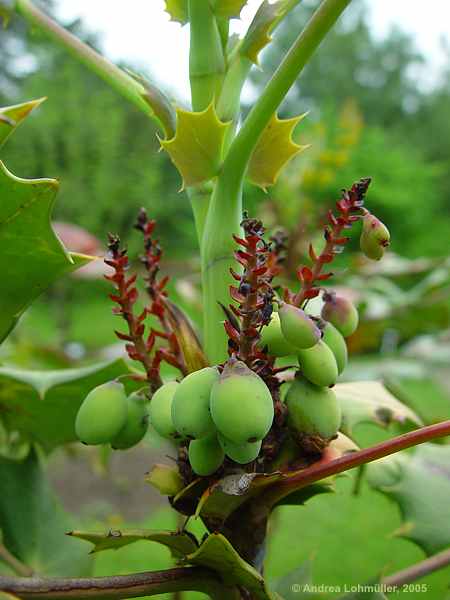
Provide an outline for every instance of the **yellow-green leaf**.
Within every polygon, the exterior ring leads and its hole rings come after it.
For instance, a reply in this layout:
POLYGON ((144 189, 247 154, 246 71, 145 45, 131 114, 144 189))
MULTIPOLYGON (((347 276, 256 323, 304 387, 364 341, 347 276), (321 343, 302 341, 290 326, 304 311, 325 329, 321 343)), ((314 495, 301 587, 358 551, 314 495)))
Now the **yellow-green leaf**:
POLYGON ((170 16, 172 21, 178 22, 183 25, 188 22, 188 9, 187 0, 165 0, 165 10, 170 16))
POLYGON ((0 148, 4 143, 11 134, 29 114, 43 102, 46 98, 42 98, 35 100, 7 107, 4 108, 0 108, 0 148))
POLYGON ((297 125, 306 115, 305 114, 289 119, 279 119, 275 113, 269 123, 264 130, 252 154, 249 164, 247 175, 251 182, 264 189, 269 186, 274 185, 283 167, 296 155, 308 147, 300 145, 294 142, 292 138, 293 131, 297 125))
POLYGON ((193 186, 209 180, 216 176, 221 164, 221 154, 225 133, 230 124, 221 122, 218 117, 212 102, 208 108, 200 112, 192 112, 177 108, 177 124, 175 136, 168 140, 160 140, 162 146, 169 154, 181 175, 183 180, 183 187, 193 186))
POLYGON ((184 558, 197 550, 198 545, 193 535, 187 532, 169 531, 159 531, 140 529, 123 531, 117 530, 110 530, 107 534, 86 532, 80 531, 72 531, 67 535, 93 543, 94 547, 91 553, 95 553, 106 550, 113 549, 117 549, 139 541, 153 541, 168 547, 175 558, 184 558))
POLYGON ((247 31, 240 48, 240 52, 251 60, 253 63, 258 64, 258 56, 260 52, 271 40, 271 33, 279 21, 286 13, 290 0, 280 0, 270 4, 268 0, 264 0, 258 9, 247 31))
POLYGON ((213 9, 216 15, 221 18, 239 18, 241 12, 243 8, 247 3, 247 0, 214 0, 213 5, 213 9))

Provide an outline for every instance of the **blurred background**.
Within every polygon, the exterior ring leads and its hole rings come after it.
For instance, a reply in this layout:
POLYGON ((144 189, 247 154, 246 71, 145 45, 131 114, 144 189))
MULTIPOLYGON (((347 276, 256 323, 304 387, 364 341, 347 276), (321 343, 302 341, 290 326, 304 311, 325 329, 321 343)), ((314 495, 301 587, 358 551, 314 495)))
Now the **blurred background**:
MULTIPOLYGON (((251 215, 262 217, 270 234, 283 228, 289 235, 284 277, 295 281, 295 269, 303 259, 310 239, 320 243, 318 228, 343 187, 364 176, 373 177, 366 205, 389 226, 392 238, 391 250, 381 263, 368 263, 359 252, 356 236, 339 262, 337 285, 351 294, 361 310, 361 327, 350 340, 351 360, 345 379, 380 379, 428 423, 448 418, 450 403, 450 132, 450 38, 446 34, 442 3, 430 0, 421 11, 405 0, 370 2, 355 0, 292 89, 281 110, 283 117, 310 111, 295 131, 298 142, 311 146, 291 162, 275 186, 266 193, 247 185, 244 202, 251 215)), ((146 118, 60 49, 17 18, 0 35, 0 104, 7 105, 47 95, 48 100, 7 144, 4 159, 10 169, 22 177, 57 177, 62 183, 54 213, 57 229, 71 250, 102 253, 108 231, 119 233, 135 258, 139 252, 139 238, 131 229, 141 205, 158 221, 158 235, 164 248, 163 266, 171 276, 171 293, 196 323, 200 324, 199 257, 189 203, 180 189, 180 179, 165 153, 159 153, 156 132, 146 118)), ((271 577, 280 576, 316 552, 315 577, 330 584, 353 579, 356 583, 371 577, 384 564, 399 568, 420 559, 421 552, 409 542, 389 536, 400 523, 398 510, 368 488, 357 501, 349 494, 319 498, 303 509, 280 509, 275 516, 267 569, 271 577), (354 524, 344 541, 352 550, 347 558, 341 554, 339 566, 332 558, 336 540, 318 553, 317 522, 330 533, 348 518, 354 524), (305 543, 288 555, 281 551, 296 526, 305 543), (374 534, 363 561, 355 549, 374 534)), ((123 355, 114 335, 115 321, 108 298, 109 288, 99 268, 62 280, 30 308, 0 352, 0 361, 29 368, 62 368, 123 355)), ((159 83, 179 103, 187 105, 187 29, 169 22, 161 1, 131 1, 110 6, 101 1, 43 0, 39 3, 80 37, 124 66, 159 83)), ((91 526, 121 526, 132 523, 154 527, 174 526, 174 517, 151 489, 140 481, 152 462, 168 450, 149 440, 146 446, 111 458, 78 448, 56 453, 51 461, 51 477, 66 507, 91 526)), ((317 2, 304 2, 275 33, 275 42, 262 54, 261 69, 255 69, 243 96, 248 110, 317 2)), ((165 567, 170 559, 159 550, 140 545, 100 555, 96 563, 97 574, 165 567)), ((235 29, 243 32, 259 2, 250 1, 235 29)), ((360 432, 361 439, 379 439, 370 429, 360 432)), ((430 578, 442 585, 446 576, 441 573, 430 578)), ((344 493, 349 485, 345 480, 338 484, 344 493)))

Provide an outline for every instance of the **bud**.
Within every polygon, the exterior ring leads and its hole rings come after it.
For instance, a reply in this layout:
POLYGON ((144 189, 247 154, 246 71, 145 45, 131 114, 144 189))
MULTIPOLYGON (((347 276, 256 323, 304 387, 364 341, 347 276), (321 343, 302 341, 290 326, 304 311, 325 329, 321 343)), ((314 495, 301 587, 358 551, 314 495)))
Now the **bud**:
POLYGON ((159 435, 168 439, 175 439, 180 437, 174 426, 172 418, 172 403, 175 392, 179 385, 177 381, 171 381, 166 383, 156 391, 151 399, 149 411, 150 422, 159 435))
POLYGON ((327 292, 323 296, 324 303, 321 314, 322 318, 332 323, 345 338, 353 334, 357 330, 359 318, 357 309, 352 302, 348 299, 331 292, 327 292))
POLYGON ((336 359, 332 351, 324 341, 320 340, 316 345, 308 349, 298 351, 298 358, 301 371, 305 378, 312 383, 318 386, 328 387, 335 384, 338 377, 338 368, 336 359))
POLYGON ((282 333, 288 343, 299 349, 308 349, 315 345, 321 338, 321 333, 319 329, 312 319, 301 309, 287 303, 283 303, 279 310, 280 323, 282 333))
POLYGON ((383 257, 385 250, 390 245, 390 234, 386 226, 376 217, 367 211, 363 218, 363 226, 360 241, 360 247, 362 252, 369 258, 373 260, 379 260, 383 257))
POLYGON ((283 335, 281 330, 280 317, 277 312, 273 312, 271 318, 270 323, 262 328, 261 332, 260 345, 261 348, 267 347, 269 354, 276 357, 282 357, 296 355, 297 349, 289 343, 283 335))
POLYGON ((345 368, 348 360, 348 352, 345 340, 341 333, 335 328, 333 324, 329 322, 325 322, 325 325, 323 329, 323 341, 332 351, 336 360, 339 374, 341 374, 345 368))

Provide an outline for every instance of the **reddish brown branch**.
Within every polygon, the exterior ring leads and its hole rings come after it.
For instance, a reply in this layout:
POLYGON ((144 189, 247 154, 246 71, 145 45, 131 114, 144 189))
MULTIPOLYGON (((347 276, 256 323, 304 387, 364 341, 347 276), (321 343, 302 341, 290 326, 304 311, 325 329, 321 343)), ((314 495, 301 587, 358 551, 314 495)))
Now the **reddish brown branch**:
POLYGON ((164 571, 146 572, 120 576, 85 578, 36 578, 6 577, 0 576, 0 591, 16 595, 24 600, 64 600, 72 598, 79 600, 98 599, 118 600, 169 593, 180 590, 202 592, 218 600, 235 599, 232 588, 228 588, 216 578, 213 572, 206 569, 194 567, 176 568, 164 571))
POLYGON ((381 581, 382 585, 386 587, 392 587, 397 588, 405 585, 443 568, 450 564, 450 549, 447 549, 407 568, 385 577, 381 581))
POLYGON ((425 442, 450 435, 450 419, 438 424, 427 426, 388 440, 371 447, 347 454, 337 459, 312 465, 278 482, 268 493, 272 505, 291 491, 297 490, 326 478, 406 449, 425 442))

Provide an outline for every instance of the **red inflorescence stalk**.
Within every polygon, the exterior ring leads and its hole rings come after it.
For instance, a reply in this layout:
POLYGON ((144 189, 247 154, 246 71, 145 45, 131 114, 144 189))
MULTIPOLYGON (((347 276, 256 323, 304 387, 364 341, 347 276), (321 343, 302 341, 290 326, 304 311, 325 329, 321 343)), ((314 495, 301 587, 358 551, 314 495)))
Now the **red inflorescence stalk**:
POLYGON ((129 268, 129 260, 126 249, 120 249, 120 237, 110 234, 108 243, 109 257, 105 259, 105 263, 114 269, 114 274, 104 276, 113 284, 118 293, 110 295, 111 300, 118 305, 113 309, 113 313, 122 317, 127 323, 129 333, 115 332, 117 337, 126 342, 126 350, 130 358, 141 363, 145 370, 147 380, 154 391, 162 384, 159 369, 159 365, 150 354, 154 343, 149 339, 145 342, 145 320, 147 313, 145 308, 139 315, 135 315, 135 307, 138 297, 138 292, 135 284, 137 275, 127 276, 129 268))
POLYGON ((151 300, 150 305, 147 309, 147 313, 156 316, 161 326, 162 331, 152 330, 152 335, 166 340, 168 348, 160 348, 158 351, 160 358, 175 367, 185 376, 188 372, 183 354, 173 329, 167 316, 167 294, 166 287, 170 277, 166 276, 159 279, 160 263, 163 252, 158 240, 152 237, 156 222, 148 218, 146 211, 142 208, 139 213, 135 228, 143 234, 144 242, 144 253, 141 257, 141 261, 144 266, 146 274, 144 278, 146 290, 151 300))
POLYGON ((336 202, 337 216, 330 210, 327 216, 328 223, 324 230, 325 246, 321 253, 317 255, 312 245, 309 246, 309 255, 312 262, 312 267, 306 266, 300 266, 297 271, 297 276, 301 283, 301 288, 296 294, 287 289, 284 290, 284 300, 301 308, 309 300, 319 295, 321 282, 328 280, 334 274, 330 272, 322 272, 324 266, 330 264, 336 255, 342 251, 344 245, 348 242, 349 238, 343 235, 343 231, 352 227, 353 223, 361 219, 361 210, 364 204, 364 198, 370 184, 370 178, 365 178, 352 185, 351 190, 343 190, 341 199, 336 202))

